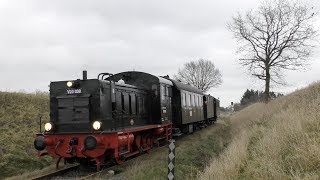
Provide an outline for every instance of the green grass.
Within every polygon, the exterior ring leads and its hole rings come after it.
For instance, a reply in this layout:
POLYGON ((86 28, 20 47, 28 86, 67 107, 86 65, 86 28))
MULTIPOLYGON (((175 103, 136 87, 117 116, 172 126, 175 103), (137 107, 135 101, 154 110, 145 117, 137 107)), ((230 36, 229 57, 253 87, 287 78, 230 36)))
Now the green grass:
POLYGON ((46 166, 52 162, 52 158, 47 157, 45 158, 38 159, 36 151, 33 146, 35 135, 39 130, 38 118, 41 114, 43 117, 43 121, 48 121, 49 117, 49 101, 48 94, 39 92, 33 94, 19 93, 0 92, 0 179, 7 177, 42 168, 46 166))

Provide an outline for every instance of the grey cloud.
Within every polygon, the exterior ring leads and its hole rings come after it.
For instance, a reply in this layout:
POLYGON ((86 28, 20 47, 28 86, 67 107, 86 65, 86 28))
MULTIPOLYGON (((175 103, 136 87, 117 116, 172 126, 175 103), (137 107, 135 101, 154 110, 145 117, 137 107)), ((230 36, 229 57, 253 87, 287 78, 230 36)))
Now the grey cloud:
MULTIPOLYGON (((213 89, 209 92, 220 97, 223 106, 227 105, 232 101, 238 101, 246 88, 262 88, 262 82, 253 81, 237 63, 236 44, 231 34, 226 28, 226 24, 237 11, 244 11, 258 6, 256 0, 236 1, 229 0, 223 1, 212 1, 208 0, 200 1, 152 1, 148 0, 128 1, 112 1, 96 0, 92 1, 76 0, 64 1, 36 0, 32 1, 0 1, 0 90, 8 90, 13 91, 23 89, 30 91, 37 89, 48 90, 49 81, 81 78, 82 69, 88 69, 89 78, 95 78, 99 72, 109 72, 114 73, 130 70, 145 71, 157 75, 172 75, 188 61, 203 58, 212 60, 223 73, 224 83, 219 88, 213 89)), ((290 82, 294 80, 297 87, 305 83, 303 77, 308 77, 311 81, 317 79, 314 75, 320 76, 316 72, 320 69, 319 62, 314 61, 312 70, 306 73, 294 73, 287 76, 290 82)), ((316 49, 316 57, 319 57, 319 49, 316 49)), ((289 92, 290 87, 283 90, 289 92)), ((317 4, 315 0, 310 3, 317 4)))

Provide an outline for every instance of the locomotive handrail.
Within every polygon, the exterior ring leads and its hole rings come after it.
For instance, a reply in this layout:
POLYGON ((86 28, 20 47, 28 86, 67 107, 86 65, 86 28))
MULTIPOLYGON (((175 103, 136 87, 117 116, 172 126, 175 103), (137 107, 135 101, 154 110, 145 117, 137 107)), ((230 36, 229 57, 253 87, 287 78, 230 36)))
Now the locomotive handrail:
POLYGON ((109 77, 113 75, 114 74, 108 73, 100 73, 97 78, 98 79, 100 79, 100 75, 102 80, 103 80, 104 76, 108 75, 109 77))
POLYGON ((42 131, 42 115, 40 113, 39 120, 39 133, 43 132, 42 131))

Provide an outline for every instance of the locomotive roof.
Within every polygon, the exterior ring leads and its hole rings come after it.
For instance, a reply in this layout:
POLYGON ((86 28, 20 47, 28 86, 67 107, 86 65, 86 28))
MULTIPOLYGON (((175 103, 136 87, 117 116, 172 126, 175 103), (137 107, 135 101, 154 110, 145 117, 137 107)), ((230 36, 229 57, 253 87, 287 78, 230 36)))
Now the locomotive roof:
POLYGON ((117 81, 121 79, 125 81, 126 84, 128 80, 129 81, 130 81, 129 85, 130 84, 138 86, 148 83, 153 82, 159 81, 157 82, 167 84, 172 86, 173 85, 171 81, 167 79, 157 76, 148 73, 136 71, 125 71, 127 72, 123 72, 115 74, 105 79, 108 80, 112 80, 117 81))
POLYGON ((203 96, 204 92, 203 94, 202 90, 199 89, 190 85, 186 84, 183 83, 172 79, 169 80, 172 81, 175 87, 176 85, 177 89, 181 90, 185 90, 191 92, 197 93, 198 94, 202 94, 203 96))

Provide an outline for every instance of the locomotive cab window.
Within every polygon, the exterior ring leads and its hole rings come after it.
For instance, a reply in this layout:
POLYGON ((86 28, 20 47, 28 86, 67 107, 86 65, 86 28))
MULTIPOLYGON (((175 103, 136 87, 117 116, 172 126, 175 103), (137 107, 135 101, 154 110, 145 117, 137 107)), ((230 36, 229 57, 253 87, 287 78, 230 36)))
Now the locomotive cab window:
POLYGON ((120 91, 116 91, 116 111, 117 111, 121 112, 123 108, 122 103, 123 102, 122 99, 123 99, 122 96, 122 95, 120 91))
POLYGON ((129 114, 132 115, 132 102, 131 95, 129 95, 129 114))
POLYGON ((134 115, 136 114, 136 97, 134 93, 131 93, 130 96, 130 100, 129 98, 130 104, 130 113, 134 115))

